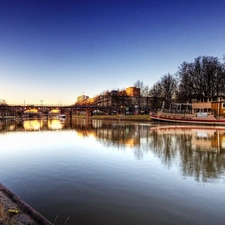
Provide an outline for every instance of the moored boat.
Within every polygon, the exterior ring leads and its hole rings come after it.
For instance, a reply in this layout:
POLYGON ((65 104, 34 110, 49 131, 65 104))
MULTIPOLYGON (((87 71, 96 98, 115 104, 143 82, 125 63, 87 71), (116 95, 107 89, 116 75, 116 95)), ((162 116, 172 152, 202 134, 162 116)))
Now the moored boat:
POLYGON ((64 114, 60 114, 56 117, 61 120, 62 120, 66 119, 66 115, 64 114))
POLYGON ((155 113, 153 112, 150 113, 150 117, 152 121, 164 122, 181 123, 191 124, 210 125, 215 125, 213 126, 220 125, 225 126, 225 101, 217 101, 213 102, 206 102, 184 103, 173 103, 171 104, 169 109, 162 108, 162 109, 155 113))
POLYGON ((66 115, 61 112, 62 111, 58 109, 54 109, 50 111, 49 110, 48 117, 50 119, 58 119, 62 120, 66 119, 66 115))

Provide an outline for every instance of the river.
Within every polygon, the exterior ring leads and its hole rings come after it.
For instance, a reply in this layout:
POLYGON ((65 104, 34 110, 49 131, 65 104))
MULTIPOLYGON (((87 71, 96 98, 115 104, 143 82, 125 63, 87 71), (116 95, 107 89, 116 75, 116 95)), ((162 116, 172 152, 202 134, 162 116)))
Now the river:
POLYGON ((210 225, 214 224, 221 225, 225 222, 225 128, 188 126, 162 125, 147 123, 133 122, 75 119, 72 121, 48 120, 12 121, 6 121, 0 125, 0 182, 21 198, 54 224, 81 225, 147 225, 151 224, 158 225, 210 225))

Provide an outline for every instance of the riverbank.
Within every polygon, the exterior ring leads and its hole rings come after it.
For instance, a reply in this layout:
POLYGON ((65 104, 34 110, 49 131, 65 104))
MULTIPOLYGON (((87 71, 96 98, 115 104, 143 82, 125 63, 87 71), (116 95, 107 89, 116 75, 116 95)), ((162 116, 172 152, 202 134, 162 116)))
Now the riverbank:
POLYGON ((108 120, 114 120, 131 121, 137 121, 144 122, 142 121, 149 122, 150 120, 150 116, 147 114, 143 114, 145 115, 95 115, 88 117, 81 115, 77 116, 73 116, 73 118, 84 118, 82 119, 89 118, 93 119, 108 120))
POLYGON ((0 225, 54 225, 50 222, 30 206, 21 199, 0 183, 0 225))
MULTIPOLYGON (((111 120, 115 120, 138 121, 149 121, 151 120, 149 115, 148 114, 138 115, 126 115, 121 114, 117 115, 93 115, 89 117, 88 117, 85 115, 73 115, 72 118, 83 118, 81 119, 89 118, 94 119, 111 120)), ((5 118, 0 117, 0 121, 3 121, 9 119, 13 119, 17 118, 13 116, 9 116, 7 117, 3 117, 5 118)))

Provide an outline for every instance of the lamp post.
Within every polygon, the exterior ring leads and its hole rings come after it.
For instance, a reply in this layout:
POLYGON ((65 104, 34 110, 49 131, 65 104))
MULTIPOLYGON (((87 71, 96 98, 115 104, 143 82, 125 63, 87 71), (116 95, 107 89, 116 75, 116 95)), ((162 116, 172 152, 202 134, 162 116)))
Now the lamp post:
POLYGON ((5 104, 7 102, 3 99, 0 99, 0 104, 5 104))
MULTIPOLYGON (((0 99, 0 105, 5 105, 6 103, 7 102, 3 99, 0 99)), ((2 119, 3 117, 4 119, 4 111, 3 111, 0 113, 2 119)), ((5 113, 7 117, 7 109, 5 109, 5 113)))
POLYGON ((41 102, 41 109, 39 106, 39 110, 40 108, 42 113, 43 113, 43 100, 39 101, 41 102))

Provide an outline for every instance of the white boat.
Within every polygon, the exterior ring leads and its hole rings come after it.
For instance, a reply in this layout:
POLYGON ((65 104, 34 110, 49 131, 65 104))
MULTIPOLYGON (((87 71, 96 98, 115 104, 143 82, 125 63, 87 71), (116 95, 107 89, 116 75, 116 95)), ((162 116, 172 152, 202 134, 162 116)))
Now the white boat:
POLYGON ((225 126, 225 102, 218 101, 216 102, 207 102, 185 103, 172 103, 169 109, 165 109, 163 108, 157 112, 156 113, 152 112, 150 113, 150 117, 152 121, 164 122, 181 123, 192 124, 211 125, 215 125, 213 126, 220 125, 225 126))
POLYGON ((48 117, 50 119, 58 119, 62 120, 66 119, 66 115, 62 113, 61 112, 59 109, 54 109, 50 111, 49 110, 48 117))
POLYGON ((66 119, 66 115, 64 114, 60 114, 56 117, 61 120, 62 120, 66 119))

